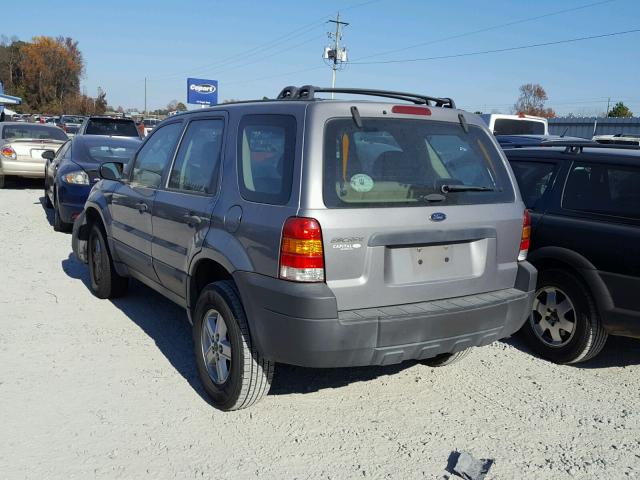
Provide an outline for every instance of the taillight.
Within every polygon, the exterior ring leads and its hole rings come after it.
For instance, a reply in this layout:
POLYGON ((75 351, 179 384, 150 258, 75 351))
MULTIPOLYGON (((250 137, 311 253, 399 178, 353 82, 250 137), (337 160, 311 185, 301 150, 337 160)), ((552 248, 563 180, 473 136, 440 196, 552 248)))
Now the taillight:
POLYGON ((63 131, 68 132, 68 130, 66 124, 61 124, 61 129, 62 127, 63 131))
POLYGON ((525 209, 524 213, 520 246, 518 258, 518 261, 526 260, 528 252, 530 246, 531 224, 531 220, 529 210, 525 209))
POLYGON ((14 149, 10 147, 3 147, 0 153, 3 157, 13 159, 17 158, 16 157, 16 153, 14 149))
POLYGON ((296 217, 291 217, 286 220, 283 229, 280 255, 279 274, 281 279, 299 282, 321 282, 325 281, 324 266, 324 258, 321 228, 317 220, 312 218, 296 217))

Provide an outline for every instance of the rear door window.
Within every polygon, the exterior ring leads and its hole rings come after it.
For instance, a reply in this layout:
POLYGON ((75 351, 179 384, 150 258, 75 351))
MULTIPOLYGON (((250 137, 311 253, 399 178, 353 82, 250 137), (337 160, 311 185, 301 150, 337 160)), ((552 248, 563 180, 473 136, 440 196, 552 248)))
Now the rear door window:
POLYGON ((222 119, 193 120, 189 125, 183 138, 170 174, 168 188, 185 191, 203 193, 212 193, 216 190, 212 180, 217 177, 220 161, 224 123, 222 119))
POLYGON ((470 125, 468 133, 457 123, 402 119, 363 118, 363 129, 357 128, 352 119, 330 119, 325 129, 323 193, 325 204, 329 207, 345 208, 350 207, 380 207, 410 205, 421 206, 426 204, 425 196, 436 193, 442 194, 443 186, 480 187, 486 191, 450 191, 438 205, 452 205, 509 202, 514 200, 514 192, 504 162, 490 138, 481 128, 470 125))
POLYGON ((601 165, 588 163, 576 162, 572 167, 565 186, 562 205, 566 209, 589 212, 604 215, 627 218, 640 219, 640 167, 630 166, 601 165))
POLYGON ((557 169, 557 164, 549 162, 519 161, 511 161, 511 165, 517 180, 523 200, 527 208, 535 211, 542 197, 549 189, 551 185, 557 169))
POLYGON ((272 204, 287 204, 291 194, 293 167, 295 158, 296 140, 296 118, 289 115, 257 115, 247 115, 242 118, 238 131, 238 170, 240 179, 239 184, 242 197, 253 202, 272 204))

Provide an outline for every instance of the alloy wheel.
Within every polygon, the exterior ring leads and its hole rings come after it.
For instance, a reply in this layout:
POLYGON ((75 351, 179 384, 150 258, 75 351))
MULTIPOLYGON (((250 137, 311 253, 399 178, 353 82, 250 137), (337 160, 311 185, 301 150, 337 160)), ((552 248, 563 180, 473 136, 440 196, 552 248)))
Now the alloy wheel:
POLYGON ((544 344, 553 347, 562 347, 568 344, 573 337, 576 329, 576 310, 569 296, 561 290, 555 287, 545 287, 537 290, 533 305, 533 311, 529 320, 536 335, 544 344))
POLYGON ((205 365, 210 378, 216 384, 221 385, 228 379, 231 367, 231 344, 228 337, 228 330, 224 318, 221 313, 214 309, 209 309, 205 315, 201 331, 201 349, 205 365))

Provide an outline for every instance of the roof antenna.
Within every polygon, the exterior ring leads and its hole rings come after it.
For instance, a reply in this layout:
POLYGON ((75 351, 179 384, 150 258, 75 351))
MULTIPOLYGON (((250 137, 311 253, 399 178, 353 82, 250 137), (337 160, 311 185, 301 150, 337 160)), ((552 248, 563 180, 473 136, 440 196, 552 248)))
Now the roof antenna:
POLYGON ((560 138, 564 138, 566 134, 568 131, 569 127, 566 127, 565 129, 560 136, 560 138))

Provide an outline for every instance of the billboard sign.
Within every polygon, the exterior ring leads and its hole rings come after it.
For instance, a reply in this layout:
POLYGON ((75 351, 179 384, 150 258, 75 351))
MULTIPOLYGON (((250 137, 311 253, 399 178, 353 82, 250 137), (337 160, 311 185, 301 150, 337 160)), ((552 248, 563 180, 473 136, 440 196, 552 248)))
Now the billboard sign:
POLYGON ((218 81, 216 80, 199 79, 193 78, 187 78, 187 103, 191 104, 208 105, 216 105, 218 102, 218 81))

